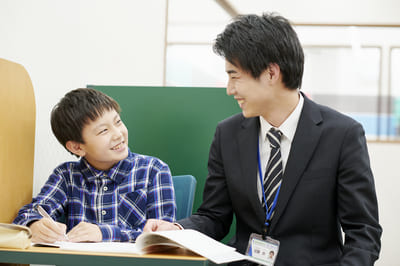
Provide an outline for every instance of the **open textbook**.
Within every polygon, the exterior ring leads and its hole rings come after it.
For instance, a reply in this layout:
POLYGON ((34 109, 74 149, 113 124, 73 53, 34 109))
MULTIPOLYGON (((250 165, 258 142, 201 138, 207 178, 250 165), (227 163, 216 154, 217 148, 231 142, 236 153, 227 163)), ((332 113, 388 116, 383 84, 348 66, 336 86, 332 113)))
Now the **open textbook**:
POLYGON ((142 254, 162 252, 175 248, 183 248, 202 256, 217 264, 225 263, 242 260, 250 260, 259 263, 259 261, 251 257, 243 255, 235 250, 235 248, 228 246, 213 239, 195 230, 186 229, 184 230, 163 231, 153 232, 147 232, 142 234, 136 239, 136 243, 116 242, 83 243, 61 242, 57 242, 54 244, 64 250, 73 250, 91 252, 108 252, 123 253, 142 254))

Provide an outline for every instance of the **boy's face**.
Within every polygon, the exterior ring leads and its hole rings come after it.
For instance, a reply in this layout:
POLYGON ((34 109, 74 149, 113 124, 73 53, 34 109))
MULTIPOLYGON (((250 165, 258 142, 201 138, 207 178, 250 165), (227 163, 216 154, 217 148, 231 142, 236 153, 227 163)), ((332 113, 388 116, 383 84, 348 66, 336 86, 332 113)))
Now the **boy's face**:
POLYGON ((82 131, 82 136, 85 144, 79 143, 79 147, 82 153, 78 155, 84 156, 89 163, 94 167, 100 170, 107 170, 121 160, 125 159, 128 155, 128 131, 121 119, 119 115, 114 109, 110 111, 105 111, 103 115, 98 118, 94 121, 90 121, 84 127, 82 131))

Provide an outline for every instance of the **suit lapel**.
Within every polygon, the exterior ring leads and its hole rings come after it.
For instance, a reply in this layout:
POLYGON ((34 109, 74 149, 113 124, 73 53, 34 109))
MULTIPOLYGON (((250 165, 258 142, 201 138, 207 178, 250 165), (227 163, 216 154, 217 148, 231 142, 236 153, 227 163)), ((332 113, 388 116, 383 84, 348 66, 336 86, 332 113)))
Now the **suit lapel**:
MULTIPOLYGON (((244 195, 250 198, 251 206, 248 207, 251 208, 255 211, 257 218, 263 222, 265 218, 265 215, 258 196, 257 183, 257 141, 259 134, 259 130, 260 126, 258 117, 245 119, 242 123, 241 128, 237 136, 237 139, 240 157, 242 175, 243 177, 243 181, 242 186, 245 191, 244 195)), ((260 221, 255 221, 257 225, 254 225, 257 227, 260 223, 260 221)))
POLYGON ((271 224, 271 231, 279 223, 279 219, 284 211, 292 194, 295 190, 296 186, 304 172, 307 165, 313 154, 319 140, 321 133, 321 128, 319 125, 322 121, 322 117, 319 109, 317 105, 303 95, 304 99, 304 103, 303 108, 293 141, 291 145, 291 149, 289 155, 284 174, 278 202, 271 224))

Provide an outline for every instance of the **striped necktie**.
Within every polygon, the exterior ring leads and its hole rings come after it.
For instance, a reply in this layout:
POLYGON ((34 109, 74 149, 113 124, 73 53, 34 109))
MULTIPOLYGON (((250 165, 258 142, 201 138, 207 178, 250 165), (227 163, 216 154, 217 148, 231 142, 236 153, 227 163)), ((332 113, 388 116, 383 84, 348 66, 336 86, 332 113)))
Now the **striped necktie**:
MULTIPOLYGON (((272 127, 267 133, 267 137, 270 143, 271 151, 269 159, 267 165, 267 169, 263 180, 264 184, 264 190, 268 208, 269 212, 273 203, 277 190, 280 185, 282 181, 283 170, 282 165, 282 161, 280 147, 280 142, 282 134, 280 131, 272 127)), ((271 219, 273 216, 272 212, 271 219)))

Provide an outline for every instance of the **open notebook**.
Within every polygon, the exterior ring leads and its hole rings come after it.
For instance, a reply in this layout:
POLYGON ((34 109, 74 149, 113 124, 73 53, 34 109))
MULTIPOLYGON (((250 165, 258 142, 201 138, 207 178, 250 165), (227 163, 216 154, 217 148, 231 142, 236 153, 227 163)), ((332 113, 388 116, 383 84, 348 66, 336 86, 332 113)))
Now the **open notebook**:
POLYGON ((252 258, 244 255, 236 251, 235 248, 228 246, 213 239, 195 230, 186 229, 184 230, 164 231, 144 233, 137 238, 136 243, 112 242, 86 243, 58 242, 50 245, 59 247, 64 250, 70 250, 92 252, 103 252, 141 254, 154 253, 161 252, 176 248, 183 248, 202 256, 217 264, 225 263, 242 260, 250 260, 259 263, 252 258))

